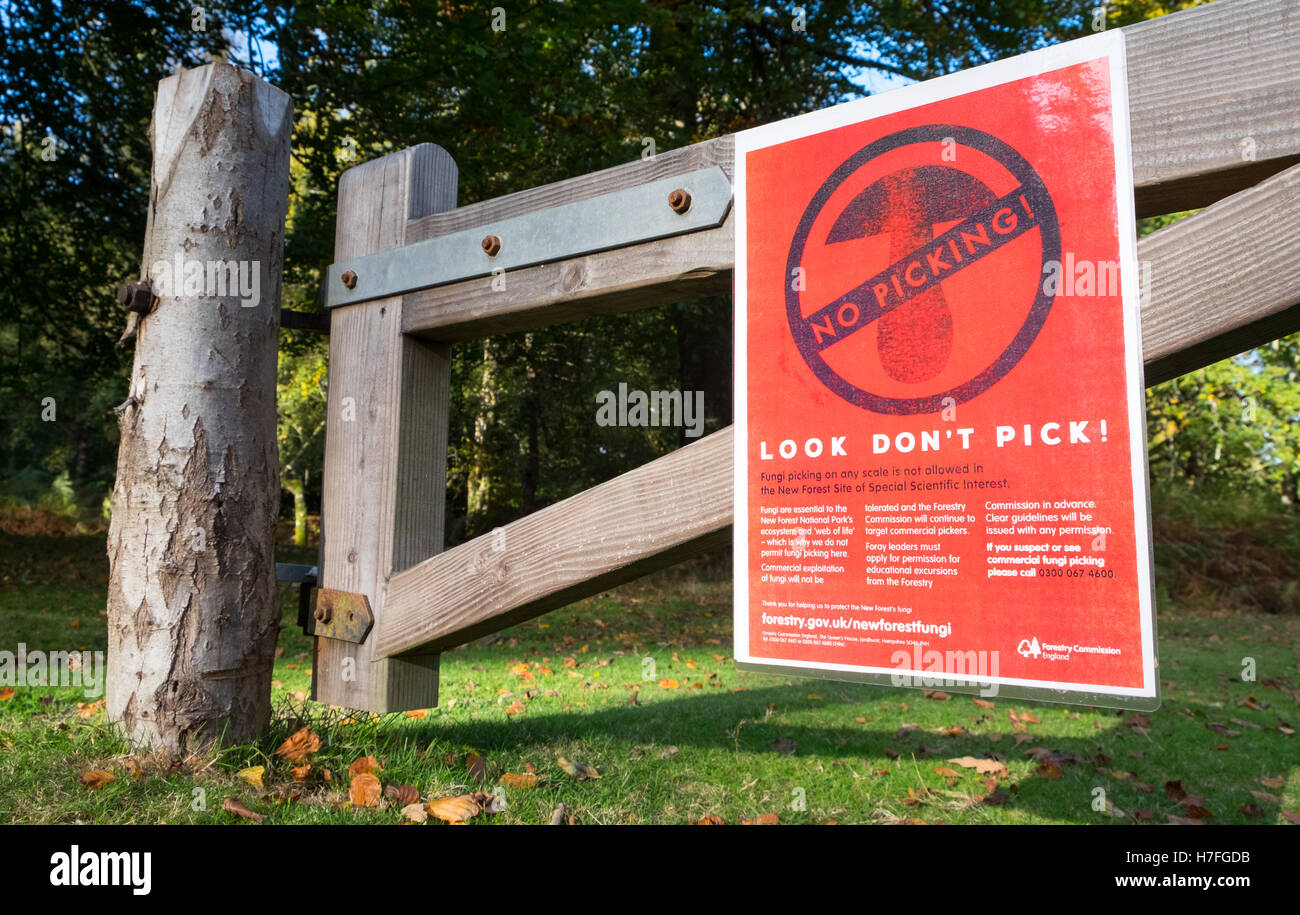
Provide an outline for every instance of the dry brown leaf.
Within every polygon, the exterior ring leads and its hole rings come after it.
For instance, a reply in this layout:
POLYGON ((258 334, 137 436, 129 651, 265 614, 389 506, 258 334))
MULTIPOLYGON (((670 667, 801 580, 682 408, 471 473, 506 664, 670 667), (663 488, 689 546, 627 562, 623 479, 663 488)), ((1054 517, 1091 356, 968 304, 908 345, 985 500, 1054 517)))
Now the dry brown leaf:
POLYGON ((418 805, 419 797, 419 790, 414 785, 387 785, 384 790, 384 797, 395 802, 396 806, 403 809, 412 805, 418 805))
POLYGON ((951 758, 946 761, 962 767, 975 769, 979 774, 994 775, 998 777, 1006 777, 1008 773, 1006 766, 997 760, 989 759, 982 759, 969 756, 951 758))
POLYGON ((140 779, 143 775, 143 768, 140 762, 136 759, 132 757, 125 760, 125 767, 129 775, 135 779, 140 779))
POLYGON ((1063 773, 1061 769, 1053 763, 1047 762, 1041 762, 1036 768, 1036 772, 1039 776, 1049 780, 1056 780, 1063 777, 1063 773))
POLYGON ((242 770, 237 773, 237 777, 245 781, 259 791, 264 790, 263 777, 265 767, 260 765, 247 768, 242 770))
POLYGON ((769 744, 770 749, 782 755, 792 755, 796 753, 797 749, 797 744, 793 739, 782 737, 776 739, 769 744))
POLYGON ((312 766, 309 763, 301 766, 291 768, 290 773, 295 781, 305 781, 309 778, 312 766))
POLYGON ((680 683, 676 679, 662 678, 659 682, 659 687, 666 689, 676 689, 680 687, 680 683))
POLYGON ((416 719, 422 719, 427 716, 428 710, 426 709, 416 709, 414 710, 409 710, 405 712, 405 717, 416 719))
POLYGON ((361 772, 353 778, 349 790, 349 796, 353 807, 376 807, 380 806, 383 790, 380 780, 370 772, 361 772))
POLYGON ((1282 817, 1291 823, 1300 825, 1300 813, 1286 810, 1282 810, 1281 813, 1282 817))
POLYGON ((464 823, 480 813, 482 808, 472 795, 449 796, 433 799, 425 804, 425 809, 427 813, 450 824, 464 823))
POLYGON ((356 759, 349 767, 349 775, 352 779, 361 774, 370 773, 377 773, 382 770, 382 766, 374 756, 372 755, 356 759))
POLYGON ((223 800, 222 809, 229 813, 241 818, 250 820, 257 823, 261 823, 266 817, 251 810, 242 803, 239 799, 232 797, 227 797, 223 800))
POLYGON ((507 772, 499 780, 499 785, 509 788, 527 788, 536 786, 542 780, 537 774, 529 773, 519 773, 507 772))
POLYGON ((948 778, 960 778, 960 773, 948 767, 936 767, 931 770, 936 774, 948 778))
POLYGON ((1286 785, 1286 780, 1285 776, 1276 776, 1274 777, 1266 777, 1259 780, 1265 787, 1276 788, 1282 788, 1286 785))
POLYGON ((487 777, 487 769, 485 761, 477 754, 470 752, 465 756, 465 763, 471 777, 479 782, 484 781, 487 777))
POLYGON ((927 698, 940 701, 946 701, 950 699, 950 695, 942 691, 922 690, 922 695, 927 698))
POLYGON ((711 825, 718 826, 725 825, 725 821, 719 815, 711 813, 706 815, 699 820, 695 825, 711 825))
POLYGON ((995 703, 979 698, 974 698, 973 701, 979 708, 991 709, 995 707, 995 703))
POLYGON ((308 762, 311 755, 320 750, 321 744, 319 737, 308 727, 304 727, 285 740, 275 751, 275 755, 280 756, 296 765, 302 765, 308 762))
POLYGON ((509 715, 514 715, 523 714, 525 711, 525 707, 520 701, 516 699, 507 707, 506 712, 509 715))
POLYGON ((116 776, 104 770, 91 770, 80 775, 80 781, 83 786, 93 790, 98 789, 116 780, 116 776))
POLYGON ((567 825, 568 810, 567 806, 561 803, 554 809, 550 819, 550 825, 567 825))
POLYGON ((563 756, 557 756, 557 763, 564 772, 576 780, 600 779, 600 774, 596 769, 584 763, 570 760, 563 756))
POLYGON ((412 803, 402 808, 401 813, 406 820, 418 823, 423 823, 427 821, 428 815, 424 805, 417 803, 412 803))
POLYGON ((0 689, 0 701, 7 701, 13 698, 16 693, 15 687, 5 687, 0 689))
POLYGON ((755 818, 742 818, 741 825, 779 825, 779 816, 775 813, 767 813, 755 818))

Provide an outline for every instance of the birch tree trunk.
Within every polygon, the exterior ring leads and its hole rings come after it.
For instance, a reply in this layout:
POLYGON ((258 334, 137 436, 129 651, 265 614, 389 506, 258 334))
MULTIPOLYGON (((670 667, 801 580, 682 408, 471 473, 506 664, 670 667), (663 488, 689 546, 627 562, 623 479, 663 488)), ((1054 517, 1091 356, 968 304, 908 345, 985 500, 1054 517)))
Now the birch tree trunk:
POLYGON ((153 283, 154 305, 139 321, 129 396, 118 410, 121 437, 109 538, 107 713, 132 743, 177 751, 255 738, 269 721, 271 671, 279 619, 273 548, 279 494, 275 408, 280 284, 289 175, 291 105, 288 96, 248 73, 221 62, 177 74, 160 82, 151 127, 154 160, 142 273, 153 283))

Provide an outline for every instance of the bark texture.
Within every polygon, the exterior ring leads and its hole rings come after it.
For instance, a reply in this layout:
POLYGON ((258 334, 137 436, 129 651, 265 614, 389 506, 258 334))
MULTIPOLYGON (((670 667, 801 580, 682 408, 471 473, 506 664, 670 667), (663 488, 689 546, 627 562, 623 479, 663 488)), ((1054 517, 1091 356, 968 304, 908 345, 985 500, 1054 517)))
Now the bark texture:
POLYGON ((274 528, 279 498, 275 403, 280 284, 288 187, 291 107, 288 95, 225 63, 216 63, 160 81, 151 127, 153 174, 142 274, 166 289, 139 323, 129 397, 119 409, 121 437, 109 540, 107 713, 134 744, 179 751, 255 738, 269 721, 271 671, 279 620, 274 564, 274 528), (231 290, 229 281, 231 264, 239 264, 244 287, 231 290), (249 296, 250 270, 257 270, 257 296, 249 296))

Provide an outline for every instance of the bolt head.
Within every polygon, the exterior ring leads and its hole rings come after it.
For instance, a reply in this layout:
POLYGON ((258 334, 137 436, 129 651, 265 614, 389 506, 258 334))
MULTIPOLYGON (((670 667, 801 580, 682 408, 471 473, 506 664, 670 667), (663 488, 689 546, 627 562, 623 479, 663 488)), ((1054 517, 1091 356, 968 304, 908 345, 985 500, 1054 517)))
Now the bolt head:
POLYGON ((157 304, 157 297, 153 295, 150 281, 146 280, 119 285, 117 292, 118 302, 130 310, 142 314, 147 314, 153 306, 157 304))
POLYGON ((692 201, 690 193, 681 187, 670 192, 668 199, 669 206, 675 212, 679 214, 683 214, 689 210, 692 201))
POLYGON ((349 270, 343 273, 340 279, 345 287, 351 290, 355 288, 358 278, 356 272, 349 270))
POLYGON ((483 238, 481 245, 484 252, 489 256, 496 256, 500 251, 502 247, 501 239, 495 235, 488 235, 483 238))

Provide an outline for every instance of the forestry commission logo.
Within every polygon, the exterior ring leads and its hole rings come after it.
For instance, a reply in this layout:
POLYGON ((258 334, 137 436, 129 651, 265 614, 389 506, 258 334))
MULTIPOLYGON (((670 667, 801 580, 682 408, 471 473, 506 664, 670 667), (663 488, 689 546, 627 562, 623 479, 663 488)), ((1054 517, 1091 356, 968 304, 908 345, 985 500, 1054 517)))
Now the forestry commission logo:
POLYGON ((790 330, 802 357, 823 385, 852 404, 876 413, 901 415, 938 412, 948 398, 961 403, 981 394, 1007 374, 1028 351, 1045 322, 1055 296, 1040 283, 1047 264, 1060 261, 1061 240, 1055 207, 1040 176, 1019 152, 989 133, 954 125, 926 125, 898 131, 869 144, 843 162, 822 185, 803 213, 789 250, 787 276, 810 276, 810 284, 789 283, 785 295, 790 330), (845 202, 845 194, 860 184, 862 189, 845 202), (940 156, 943 148, 956 150, 955 156, 940 156))

